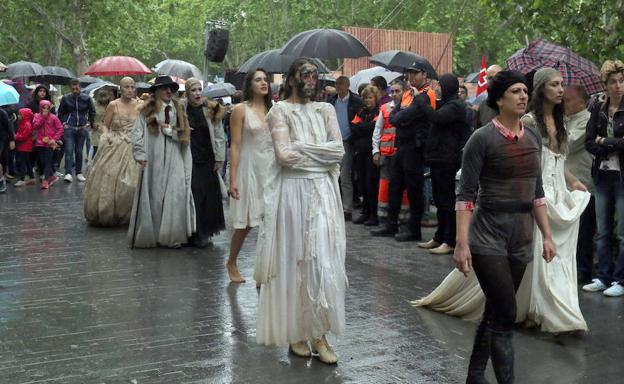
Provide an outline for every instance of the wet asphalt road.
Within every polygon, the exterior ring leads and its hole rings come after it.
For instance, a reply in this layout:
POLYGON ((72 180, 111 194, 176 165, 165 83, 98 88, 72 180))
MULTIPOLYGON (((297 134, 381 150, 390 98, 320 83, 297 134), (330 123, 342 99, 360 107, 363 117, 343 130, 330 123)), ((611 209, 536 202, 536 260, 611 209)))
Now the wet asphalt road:
MULTIPOLYGON (((210 248, 130 250, 125 241, 126 228, 96 228, 88 226, 82 216, 82 184, 59 184, 44 192, 32 186, 0 195, 0 384, 39 383, 463 383, 475 324, 422 309, 412 308, 407 302, 430 292, 452 268, 451 256, 433 256, 409 244, 400 244, 391 239, 372 239, 363 227, 347 223, 347 271, 351 284, 346 298, 347 333, 339 339, 329 337, 339 357, 338 366, 326 366, 319 362, 290 356, 284 348, 269 348, 255 344, 255 321, 257 294, 252 277, 256 232, 252 231, 240 257, 239 266, 248 283, 230 285, 224 266, 229 246, 229 231, 217 236, 210 248)), ((606 298, 599 294, 580 293, 582 308, 590 328, 589 334, 557 336, 522 329, 516 335, 516 383, 616 383, 624 381, 624 298, 606 298)), ((431 236, 433 231, 426 228, 424 236, 431 236)), ((488 377, 495 382, 490 369, 488 377)))

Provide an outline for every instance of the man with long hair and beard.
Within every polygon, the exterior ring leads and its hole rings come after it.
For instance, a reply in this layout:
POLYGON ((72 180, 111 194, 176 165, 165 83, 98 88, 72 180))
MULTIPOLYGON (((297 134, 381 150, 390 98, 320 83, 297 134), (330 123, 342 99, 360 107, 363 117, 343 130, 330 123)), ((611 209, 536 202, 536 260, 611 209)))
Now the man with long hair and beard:
POLYGON ((257 323, 257 342, 266 345, 290 346, 291 354, 308 359, 313 354, 326 364, 335 364, 338 359, 325 338, 327 331, 339 336, 345 328, 344 309, 344 297, 347 284, 345 269, 345 227, 338 181, 340 163, 344 154, 342 139, 334 108, 330 104, 313 101, 318 90, 318 69, 309 59, 297 59, 289 69, 284 88, 284 101, 280 101, 270 110, 268 117, 276 158, 265 184, 265 217, 260 229, 255 276, 256 281, 262 284, 259 301, 257 323))

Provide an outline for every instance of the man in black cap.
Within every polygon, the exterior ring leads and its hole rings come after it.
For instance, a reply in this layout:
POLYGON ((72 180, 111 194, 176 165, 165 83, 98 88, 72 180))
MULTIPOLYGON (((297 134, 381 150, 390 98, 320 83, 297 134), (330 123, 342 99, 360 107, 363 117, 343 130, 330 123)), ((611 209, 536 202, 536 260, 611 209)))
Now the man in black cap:
POLYGON ((405 74, 411 88, 404 93, 400 106, 390 113, 390 123, 396 127, 396 143, 397 151, 393 157, 390 167, 390 178, 388 196, 388 217, 384 226, 378 230, 370 232, 374 236, 394 236, 396 241, 421 241, 421 229, 420 224, 424 209, 423 187, 424 183, 424 148, 430 124, 424 110, 424 105, 428 104, 435 108, 436 93, 428 87, 426 69, 419 63, 414 63, 406 69, 405 74), (410 208, 410 217, 405 230, 399 233, 398 228, 398 218, 404 189, 407 189, 410 208))
POLYGON ((151 95, 143 105, 132 132, 133 157, 143 166, 135 195, 128 235, 129 244, 134 247, 149 248, 160 245, 176 248, 187 242, 195 229, 195 210, 191 190, 192 158, 190 148, 190 128, 183 104, 172 98, 179 87, 169 76, 158 76, 150 89, 151 95))

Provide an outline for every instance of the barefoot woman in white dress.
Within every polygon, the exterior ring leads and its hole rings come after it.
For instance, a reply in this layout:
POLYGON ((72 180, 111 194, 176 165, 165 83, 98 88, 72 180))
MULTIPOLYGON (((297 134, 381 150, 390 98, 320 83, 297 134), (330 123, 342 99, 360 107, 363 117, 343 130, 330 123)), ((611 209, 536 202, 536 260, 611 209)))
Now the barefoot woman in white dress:
POLYGON ((248 72, 245 78, 243 89, 243 102, 234 108, 230 122, 231 143, 230 148, 230 175, 229 186, 230 197, 229 213, 234 232, 232 236, 227 268, 230 280, 235 283, 244 283, 244 279, 240 274, 237 267, 237 258, 246 237, 250 230, 261 223, 263 211, 263 186, 269 166, 274 160, 273 146, 266 121, 266 115, 272 105, 268 75, 263 69, 248 72))

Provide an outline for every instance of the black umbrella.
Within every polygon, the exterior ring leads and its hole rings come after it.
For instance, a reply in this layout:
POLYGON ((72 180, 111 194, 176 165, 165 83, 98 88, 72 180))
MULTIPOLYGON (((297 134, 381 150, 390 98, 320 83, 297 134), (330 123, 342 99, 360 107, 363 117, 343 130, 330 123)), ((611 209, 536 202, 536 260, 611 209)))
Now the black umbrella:
POLYGON ((32 79, 39 82, 46 83, 62 85, 67 85, 71 79, 75 78, 75 74, 69 70, 65 68, 56 66, 47 66, 43 68, 46 72, 46 75, 32 77, 32 79))
POLYGON ((186 79, 193 77, 199 79, 203 79, 203 75, 201 71, 194 65, 185 61, 168 59, 157 64, 153 69, 156 73, 164 75, 175 76, 179 78, 186 79))
MULTIPOLYGON (((242 64, 238 70, 241 73, 246 73, 254 70, 258 68, 261 68, 265 70, 269 73, 287 73, 292 63, 299 57, 290 55, 280 55, 281 49, 274 49, 259 53, 255 55, 242 64)), ((320 73, 328 73, 329 69, 318 59, 312 59, 312 60, 318 68, 320 73)))
POLYGON ((89 76, 81 76, 83 77, 79 77, 79 80, 81 87, 85 87, 91 84, 97 83, 99 82, 103 82, 104 80, 97 78, 89 76))
POLYGON ((232 96, 236 91, 235 86, 229 83, 216 83, 218 84, 213 84, 206 87, 202 92, 202 96, 210 98, 214 98, 232 96))
POLYGON ((7 65, 5 76, 10 79, 31 77, 46 75, 46 72, 43 67, 39 64, 32 62, 24 61, 21 61, 7 65))
POLYGON ((81 92, 86 94, 90 96, 93 96, 99 89, 104 88, 108 88, 118 90, 119 86, 111 82, 105 81, 99 81, 101 82, 93 83, 81 89, 81 92))
POLYGON ((302 32, 290 39, 283 47, 280 53, 298 57, 305 56, 325 59, 348 58, 354 58, 370 56, 370 52, 366 48, 359 40, 352 35, 343 31, 332 29, 316 29, 302 32))
POLYGON ((404 73, 407 68, 409 68, 414 65, 424 69, 427 73, 428 78, 433 79, 437 79, 438 77, 435 70, 429 61, 425 58, 412 52, 396 50, 390 50, 378 53, 372 56, 369 60, 372 63, 386 68, 392 71, 404 73))

